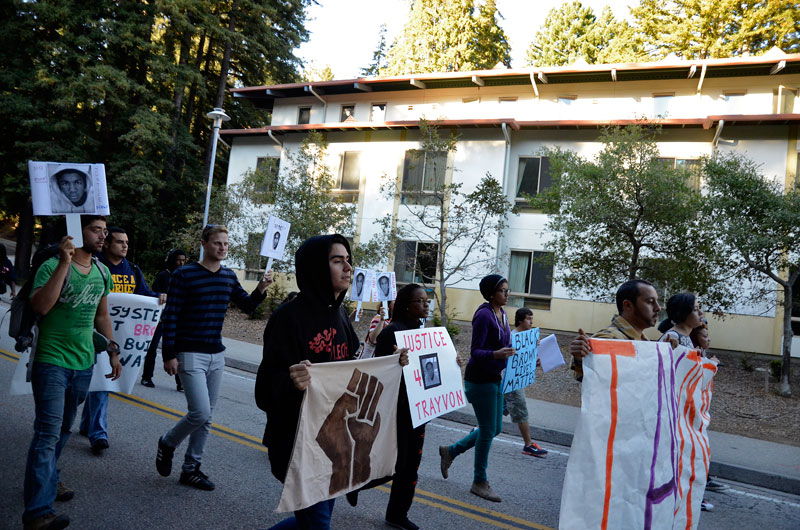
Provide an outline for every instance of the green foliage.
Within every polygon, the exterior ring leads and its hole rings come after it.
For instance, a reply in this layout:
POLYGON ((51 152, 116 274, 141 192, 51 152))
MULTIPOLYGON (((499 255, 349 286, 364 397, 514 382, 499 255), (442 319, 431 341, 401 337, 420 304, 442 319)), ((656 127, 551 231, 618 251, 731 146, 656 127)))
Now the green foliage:
POLYGON ((716 160, 707 160, 703 168, 708 191, 708 197, 705 212, 706 221, 716 234, 719 255, 725 258, 724 269, 737 271, 739 280, 748 279, 752 286, 750 292, 752 298, 762 301, 773 299, 776 285, 783 292, 778 301, 784 308, 783 327, 781 395, 791 395, 790 380, 791 345, 792 337, 791 316, 794 297, 793 287, 800 277, 800 192, 796 186, 784 187, 780 182, 764 178, 755 162, 737 154, 728 154, 716 160))
MULTIPOLYGON (((3 2, 0 11, 5 27, 0 34, 0 104, 14 116, 14 125, 0 130, 0 211, 20 215, 30 200, 26 160, 105 163, 113 223, 127 228, 132 243, 129 255, 146 270, 159 266, 174 228, 183 226, 203 208, 211 126, 205 115, 212 107, 224 105, 237 127, 259 126, 267 117, 247 102, 225 99, 226 87, 294 81, 299 64, 293 50, 308 37, 303 24, 308 0, 288 0, 276 3, 263 0, 231 0, 224 2, 201 0, 136 2, 47 0, 30 2, 3 2)), ((214 181, 224 182, 222 164, 214 181)), ((224 149, 218 155, 224 161, 224 149)))
POLYGON ((557 66, 569 64, 582 57, 588 64, 603 63, 634 62, 646 59, 646 54, 637 33, 626 21, 617 20, 607 5, 598 19, 590 6, 583 6, 578 0, 551 9, 542 27, 536 34, 527 52, 527 61, 529 65, 544 66, 557 66))
POLYGON ((423 190, 411 188, 391 179, 383 186, 383 193, 391 202, 400 197, 404 215, 383 219, 383 236, 394 249, 399 241, 433 242, 436 248, 427 255, 418 255, 415 261, 416 272, 423 284, 434 283, 438 288, 435 292, 441 320, 446 327, 448 321, 447 288, 481 277, 497 266, 496 242, 498 234, 506 227, 508 218, 514 211, 514 206, 508 200, 500 183, 488 172, 471 192, 463 192, 463 183, 450 181, 446 174, 453 169, 436 165, 445 163, 455 151, 458 138, 452 134, 442 137, 436 124, 420 120, 420 157, 424 156, 430 169, 426 173, 445 176, 423 190), (424 261, 435 263, 435 278, 427 278, 422 268, 424 261))
POLYGON ((715 2, 701 2, 697 0, 641 0, 640 5, 631 9, 634 19, 645 38, 647 46, 658 58, 673 53, 685 59, 701 59, 763 54, 775 46, 788 53, 797 53, 800 49, 800 5, 794 0, 760 0, 745 2, 734 0, 719 0, 715 2))
POLYGON ((317 65, 313 60, 303 71, 302 74, 301 79, 308 82, 323 81, 329 81, 334 80, 335 77, 330 65, 326 64, 322 66, 317 65))
MULTIPOLYGON (((453 323, 457 318, 460 313, 453 308, 449 308, 447 312, 447 323, 446 328, 451 337, 454 337, 459 334, 461 330, 459 326, 453 323)), ((442 325, 442 320, 440 315, 434 314, 433 321, 434 326, 438 327, 442 325)))
POLYGON ((781 374, 782 368, 782 364, 780 360, 770 360, 769 367, 770 373, 773 378, 779 379, 781 374))
POLYGON ((656 140, 659 130, 637 125, 623 128, 608 128, 599 135, 603 147, 593 160, 585 160, 574 152, 548 148, 541 153, 549 157, 553 184, 546 192, 530 198, 532 205, 551 214, 546 227, 553 236, 547 248, 555 253, 555 278, 574 294, 585 293, 595 299, 608 301, 619 285, 628 279, 643 278, 671 293, 686 290, 698 293, 706 307, 721 309, 733 302, 726 283, 716 272, 712 241, 706 237, 697 218, 701 205, 701 193, 689 186, 689 175, 684 171, 667 167, 660 162, 656 140))
POLYGON ((387 58, 387 52, 388 46, 386 38, 387 28, 385 23, 380 25, 379 35, 379 39, 377 47, 373 53, 373 58, 371 63, 366 67, 361 69, 361 75, 366 77, 371 76, 377 76, 388 67, 387 58))
POLYGON ((408 21, 388 52, 388 66, 380 74, 395 75, 414 73, 492 69, 499 63, 510 66, 510 46, 504 33, 497 21, 499 14, 494 0, 487 0, 477 9, 475 0, 452 0, 445 2, 437 0, 415 0, 412 5, 408 21))
POLYGON ((755 354, 751 352, 742 352, 742 356, 740 360, 741 361, 742 369, 747 372, 753 372, 755 369, 754 362, 755 354))

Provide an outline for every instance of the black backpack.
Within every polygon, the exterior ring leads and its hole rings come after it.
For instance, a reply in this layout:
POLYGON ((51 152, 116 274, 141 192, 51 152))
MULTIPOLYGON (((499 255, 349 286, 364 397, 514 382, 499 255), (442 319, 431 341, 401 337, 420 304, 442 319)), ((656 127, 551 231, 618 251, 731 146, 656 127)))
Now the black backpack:
MULTIPOLYGON (((31 347, 34 339, 34 329, 41 315, 36 314, 30 302, 30 298, 33 282, 37 272, 43 263, 49 259, 59 255, 59 244, 52 244, 37 251, 32 258, 30 277, 23 286, 12 301, 10 309, 9 332, 9 336, 16 339, 15 350, 20 353, 31 347)), ((71 276, 71 266, 67 271, 59 296, 58 302, 65 302, 63 295, 71 276)), ((107 281, 107 276, 104 268, 100 264, 94 255, 91 262, 98 266, 104 283, 107 281)))

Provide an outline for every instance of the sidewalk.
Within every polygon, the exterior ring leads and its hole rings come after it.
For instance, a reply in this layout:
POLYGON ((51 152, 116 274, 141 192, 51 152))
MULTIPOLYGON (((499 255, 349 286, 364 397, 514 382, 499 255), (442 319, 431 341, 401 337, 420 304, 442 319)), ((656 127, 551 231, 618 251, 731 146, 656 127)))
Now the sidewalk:
MULTIPOLYGON (((800 496, 800 447, 786 445, 713 431, 709 431, 712 462, 710 468, 710 475, 721 478, 794 494, 800 496)), ((531 424, 532 436, 535 441, 545 442, 569 447, 580 412, 579 408, 537 400, 528 399, 528 407, 532 420, 531 424)), ((226 361, 227 366, 252 373, 256 373, 262 357, 262 346, 224 338, 226 361)), ((470 405, 457 411, 444 415, 445 419, 469 425, 477 425, 470 405)), ((506 415, 502 432, 512 436, 520 436, 517 428, 506 415)))

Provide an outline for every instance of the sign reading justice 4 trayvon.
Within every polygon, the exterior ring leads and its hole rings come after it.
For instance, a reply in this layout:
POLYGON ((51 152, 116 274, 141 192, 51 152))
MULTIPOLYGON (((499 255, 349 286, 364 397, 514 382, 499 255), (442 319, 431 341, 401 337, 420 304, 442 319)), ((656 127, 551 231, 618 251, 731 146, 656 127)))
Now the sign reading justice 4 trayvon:
POLYGON ((466 403, 460 369, 457 363, 457 354, 446 328, 437 327, 409 330, 395 333, 398 348, 408 348, 409 362, 403 369, 412 422, 414 428, 448 412, 464 407, 466 403))

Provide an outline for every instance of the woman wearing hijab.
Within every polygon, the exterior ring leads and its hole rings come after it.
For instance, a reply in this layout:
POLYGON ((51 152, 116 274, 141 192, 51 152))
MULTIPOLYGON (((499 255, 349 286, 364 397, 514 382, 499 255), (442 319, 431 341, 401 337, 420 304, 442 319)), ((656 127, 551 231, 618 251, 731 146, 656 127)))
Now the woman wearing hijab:
POLYGON ((455 457, 475 447, 473 483, 470 492, 492 502, 500 502, 501 498, 493 491, 488 482, 486 473, 489 451, 494 437, 501 432, 503 415, 503 396, 501 388, 501 372, 505 368, 507 359, 516 353, 511 346, 511 332, 506 314, 503 308, 508 302, 508 282, 503 276, 493 274, 483 278, 480 283, 480 291, 486 301, 477 308, 472 321, 473 330, 470 357, 465 374, 465 393, 474 410, 479 427, 453 445, 440 447, 441 471, 444 478, 448 478, 448 469, 455 457))

